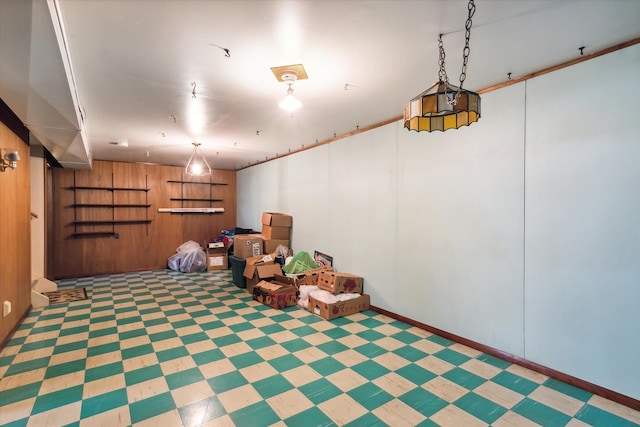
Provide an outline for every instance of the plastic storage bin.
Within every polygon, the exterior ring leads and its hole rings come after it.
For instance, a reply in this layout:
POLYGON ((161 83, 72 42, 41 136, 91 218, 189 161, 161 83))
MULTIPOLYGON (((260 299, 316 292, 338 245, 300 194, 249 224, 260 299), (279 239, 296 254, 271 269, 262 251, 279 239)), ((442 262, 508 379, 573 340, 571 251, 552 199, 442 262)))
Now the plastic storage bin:
POLYGON ((243 274, 246 264, 246 259, 240 258, 229 254, 228 260, 232 271, 232 275, 233 281, 236 286, 240 288, 246 288, 246 279, 243 274))

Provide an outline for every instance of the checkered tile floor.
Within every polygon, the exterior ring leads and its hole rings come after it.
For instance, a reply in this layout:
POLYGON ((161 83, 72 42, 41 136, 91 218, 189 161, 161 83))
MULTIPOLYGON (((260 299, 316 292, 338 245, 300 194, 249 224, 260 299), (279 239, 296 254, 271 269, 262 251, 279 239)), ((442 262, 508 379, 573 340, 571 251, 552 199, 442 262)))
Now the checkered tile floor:
POLYGON ((564 426, 640 426, 640 413, 589 393, 370 311, 329 322, 294 306, 281 311, 254 302, 245 291, 232 285, 230 271, 185 274, 161 270, 58 282, 61 288, 87 287, 90 299, 34 310, 0 354, 0 426, 143 426, 268 426, 418 426, 564 426))

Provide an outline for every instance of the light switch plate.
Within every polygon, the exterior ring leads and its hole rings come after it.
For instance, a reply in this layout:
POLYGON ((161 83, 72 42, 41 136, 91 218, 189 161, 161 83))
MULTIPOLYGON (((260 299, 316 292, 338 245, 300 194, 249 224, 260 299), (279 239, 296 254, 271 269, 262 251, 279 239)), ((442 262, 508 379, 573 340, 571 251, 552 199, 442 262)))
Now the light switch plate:
POLYGON ((11 302, 9 301, 4 301, 2 305, 2 317, 5 317, 11 313, 11 302))

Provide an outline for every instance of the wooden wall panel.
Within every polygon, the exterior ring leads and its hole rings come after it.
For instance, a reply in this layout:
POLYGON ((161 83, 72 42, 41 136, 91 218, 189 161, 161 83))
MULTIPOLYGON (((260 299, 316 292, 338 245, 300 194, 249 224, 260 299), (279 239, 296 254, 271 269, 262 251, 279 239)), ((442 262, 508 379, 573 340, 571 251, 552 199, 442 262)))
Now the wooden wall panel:
POLYGON ((113 248, 109 237, 105 236, 97 237, 74 237, 74 233, 111 231, 112 227, 108 224, 100 225, 90 225, 74 224, 79 221, 88 221, 109 220, 113 217, 111 210, 82 207, 73 207, 78 204, 107 204, 112 202, 112 192, 104 190, 80 189, 74 190, 74 187, 96 187, 107 188, 112 187, 112 164, 103 162, 95 162, 92 171, 79 171, 55 170, 54 175, 54 240, 55 244, 54 257, 54 278, 65 277, 67 271, 92 271, 96 274, 105 274, 113 271, 113 248), (65 173, 55 173, 60 171, 65 173))
POLYGON ((150 202, 152 205, 150 211, 153 220, 149 238, 151 245, 150 252, 155 259, 162 261, 162 265, 166 266, 167 258, 174 253, 176 248, 183 242, 183 229, 184 224, 182 216, 163 213, 158 213, 158 208, 180 207, 180 202, 169 200, 172 198, 180 198, 179 187, 174 184, 169 184, 168 181, 173 180, 180 180, 183 168, 175 167, 165 166, 161 167, 150 168, 150 172, 151 182, 160 183, 149 192, 150 202))
POLYGON ((183 169, 178 167, 102 161, 94 161, 92 171, 78 171, 58 169, 54 171, 54 231, 55 237, 54 278, 76 277, 160 268, 166 268, 168 257, 175 253, 176 248, 187 240, 194 240, 202 245, 204 241, 219 237, 221 230, 236 228, 235 171, 215 171, 211 177, 190 177, 183 174, 183 169), (184 214, 158 213, 158 209, 170 207, 225 207, 225 214, 184 214), (149 224, 131 224, 73 225, 74 220, 126 221, 149 219, 149 224), (148 207, 117 207, 111 208, 73 207, 74 203, 130 205, 152 205, 148 207), (73 237, 73 233, 78 231, 110 231, 118 235, 83 237, 73 237), (73 186, 116 187, 115 191, 68 189, 73 186), (124 191, 116 188, 142 189, 147 187, 148 191, 124 191), (221 199, 217 203, 206 200, 175 200, 171 199, 221 199), (206 184, 191 184, 171 181, 201 182, 206 184), (227 185, 208 185, 212 182, 223 183, 227 185))
MULTIPOLYGON (((134 223, 136 224, 114 224, 114 230, 117 234, 117 238, 113 238, 114 258, 114 269, 121 271, 130 271, 157 267, 155 260, 148 255, 151 244, 148 238, 149 234, 150 224, 134 223)), ((113 171, 114 187, 118 188, 139 189, 158 188, 149 184, 148 169, 147 165, 127 163, 113 163, 113 171)), ((149 191, 119 190, 113 190, 114 205, 148 205, 149 191)), ((118 221, 149 220, 152 207, 141 207, 129 208, 117 207, 112 210, 114 219, 118 221)))
POLYGON ((8 149, 18 149, 21 160, 15 170, 8 169, 4 172, 0 172, 0 287, 0 302, 9 301, 12 307, 11 313, 4 317, 0 316, 0 345, 8 338, 10 333, 17 325, 30 308, 31 271, 30 260, 30 181, 29 148, 23 141, 4 124, 0 123, 0 147, 8 149))

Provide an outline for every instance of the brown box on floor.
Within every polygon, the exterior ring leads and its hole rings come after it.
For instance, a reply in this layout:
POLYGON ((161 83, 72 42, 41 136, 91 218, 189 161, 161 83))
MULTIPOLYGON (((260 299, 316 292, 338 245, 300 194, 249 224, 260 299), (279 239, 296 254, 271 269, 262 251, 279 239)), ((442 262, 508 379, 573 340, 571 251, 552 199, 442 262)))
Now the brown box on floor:
POLYGON ((207 267, 208 271, 223 270, 228 269, 228 255, 227 248, 223 247, 219 248, 213 248, 207 247, 207 267))
POLYGON ((362 294, 363 290, 363 278, 352 274, 328 271, 321 271, 318 276, 318 281, 317 286, 321 289, 328 291, 334 294, 345 293, 358 293, 362 294))
POLYGON ((336 318, 354 314, 361 311, 369 309, 370 303, 370 296, 365 294, 357 298, 345 301, 333 303, 328 303, 317 300, 310 296, 309 301, 308 310, 313 313, 327 320, 331 320, 336 318))
POLYGON ((296 305, 298 300, 298 289, 293 282, 295 280, 279 275, 271 282, 261 281, 255 285, 252 293, 253 299, 275 309, 279 309, 296 305))
POLYGON ((239 258, 243 258, 243 259, 252 257, 257 256, 263 253, 263 249, 262 236, 257 234, 247 234, 243 235, 234 235, 234 251, 233 255, 239 258))

